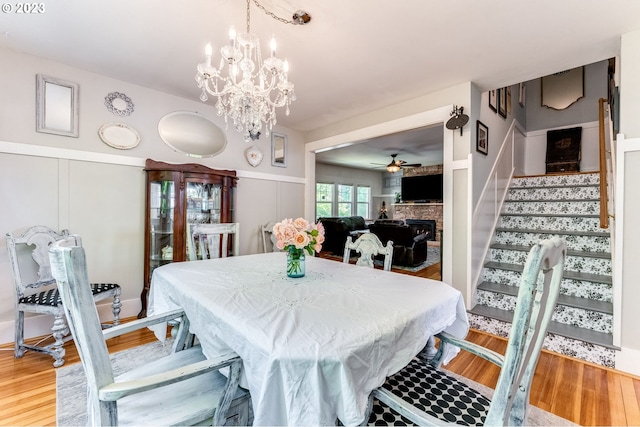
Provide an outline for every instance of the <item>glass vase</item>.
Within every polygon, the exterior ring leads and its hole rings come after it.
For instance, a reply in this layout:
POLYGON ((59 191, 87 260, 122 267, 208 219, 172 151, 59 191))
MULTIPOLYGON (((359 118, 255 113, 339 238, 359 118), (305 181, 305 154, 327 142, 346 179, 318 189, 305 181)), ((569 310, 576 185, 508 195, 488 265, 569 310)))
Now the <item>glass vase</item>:
POLYGON ((305 254, 303 249, 290 248, 287 253, 287 277, 297 278, 305 276, 305 254))

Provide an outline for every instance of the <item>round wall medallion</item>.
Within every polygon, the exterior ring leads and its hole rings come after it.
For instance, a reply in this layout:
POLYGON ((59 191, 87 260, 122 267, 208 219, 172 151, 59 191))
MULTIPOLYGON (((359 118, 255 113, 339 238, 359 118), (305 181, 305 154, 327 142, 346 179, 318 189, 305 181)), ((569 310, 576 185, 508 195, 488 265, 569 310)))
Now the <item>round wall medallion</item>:
POLYGON ((116 92, 108 94, 105 98, 105 104, 108 110, 115 115, 123 117, 128 116, 132 113, 134 109, 134 105, 129 97, 122 93, 116 92))
POLYGON ((263 155, 262 151, 255 145, 250 147, 245 150, 245 155, 248 162, 251 166, 255 167, 259 165, 263 159, 263 155))

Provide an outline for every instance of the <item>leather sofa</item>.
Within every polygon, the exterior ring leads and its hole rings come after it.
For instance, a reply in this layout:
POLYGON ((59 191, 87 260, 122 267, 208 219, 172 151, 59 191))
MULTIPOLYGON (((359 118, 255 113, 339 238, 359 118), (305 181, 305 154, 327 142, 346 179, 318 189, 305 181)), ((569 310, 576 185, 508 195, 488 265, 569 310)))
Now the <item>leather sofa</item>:
POLYGON ((342 256, 344 252, 344 248, 347 237, 356 233, 356 231, 365 230, 368 228, 363 217, 359 216, 352 216, 348 217, 322 217, 318 219, 323 224, 325 231, 325 242, 323 243, 322 250, 332 252, 333 254, 342 256))
POLYGON ((391 264, 401 266, 416 266, 421 264, 427 259, 427 247, 428 235, 424 233, 415 234, 411 227, 399 221, 381 221, 377 220, 374 224, 369 225, 369 230, 377 236, 384 245, 390 240, 393 242, 393 260, 391 264))

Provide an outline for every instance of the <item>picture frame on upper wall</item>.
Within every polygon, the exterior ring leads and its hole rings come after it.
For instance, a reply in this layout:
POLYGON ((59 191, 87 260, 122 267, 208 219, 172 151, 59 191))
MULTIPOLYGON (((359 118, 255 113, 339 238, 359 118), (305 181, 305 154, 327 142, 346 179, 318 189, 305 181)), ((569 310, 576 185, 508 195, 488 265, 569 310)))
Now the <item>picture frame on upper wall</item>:
POLYGON ((497 94, 495 88, 494 90, 490 90, 488 94, 488 105, 490 109, 494 112, 497 112, 497 94))
POLYGON ((504 118, 508 117, 507 116, 507 87, 499 89, 498 96, 498 114, 504 118))
POLYGON ((287 136, 283 134, 272 133, 272 166, 281 167, 287 167, 287 136))
POLYGON ((45 133, 77 138, 79 135, 79 114, 78 110, 79 84, 39 74, 36 74, 36 132, 45 133))
POLYGON ((511 86, 508 86, 507 89, 506 101, 507 109, 507 114, 511 113, 512 111, 512 90, 511 86))
POLYGON ((488 127, 484 124, 481 121, 477 120, 476 129, 476 150, 484 155, 488 155, 488 127))
POLYGON ((526 106, 526 86, 524 82, 519 83, 519 104, 522 108, 526 106))

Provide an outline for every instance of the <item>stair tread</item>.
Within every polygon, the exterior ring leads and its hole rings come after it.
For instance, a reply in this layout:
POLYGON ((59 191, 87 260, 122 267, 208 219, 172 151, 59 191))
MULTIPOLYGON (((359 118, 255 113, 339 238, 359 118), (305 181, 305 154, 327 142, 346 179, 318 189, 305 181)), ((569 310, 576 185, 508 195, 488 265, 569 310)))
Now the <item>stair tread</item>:
POLYGON ((591 187, 599 187, 599 184, 577 184, 573 185, 552 185, 544 186, 546 185, 524 186, 511 186, 508 190, 520 190, 539 189, 562 188, 568 188, 591 187))
MULTIPOLYGON (((609 302, 595 300, 560 294, 558 298, 558 304, 581 309, 609 314, 613 314, 613 305, 609 302)), ((485 281, 478 285, 477 289, 514 296, 516 296, 519 290, 519 286, 514 286, 498 283, 485 281)))
POLYGON ((593 199, 589 198, 567 199, 558 198, 538 199, 512 199, 508 198, 503 202, 507 203, 520 202, 530 203, 551 202, 555 203, 558 202, 600 202, 600 198, 593 199))
MULTIPOLYGON (((613 338, 611 334, 599 332, 557 322, 551 321, 547 332, 555 334, 609 348, 618 349, 613 344, 613 338)), ((470 313, 496 319, 507 323, 511 323, 513 319, 513 312, 480 305, 476 305, 468 312, 470 313)))
MULTIPOLYGON (((585 281, 598 282, 608 284, 612 284, 612 280, 611 276, 600 275, 588 273, 584 273, 564 270, 563 277, 568 279, 585 280, 585 281)), ((523 270, 523 265, 517 264, 503 263, 491 261, 485 263, 484 267, 489 268, 501 269, 506 270, 520 272, 520 274, 523 270)))
POLYGON ((504 212, 506 213, 501 213, 501 216, 510 216, 533 217, 554 217, 571 218, 575 217, 576 218, 599 218, 599 215, 593 214, 573 214, 551 213, 508 213, 504 212))
POLYGON ((601 237, 610 237, 610 232, 577 231, 559 230, 537 229, 513 228, 504 228, 498 227, 494 230, 497 232, 508 232, 531 233, 547 234, 570 235, 586 236, 601 237))
MULTIPOLYGON (((611 254, 607 252, 583 251, 579 251, 567 249, 567 255, 570 256, 585 257, 607 259, 611 259, 611 254)), ((494 243, 489 246, 493 249, 498 249, 518 251, 527 252, 531 250, 532 245, 514 245, 494 243)))

